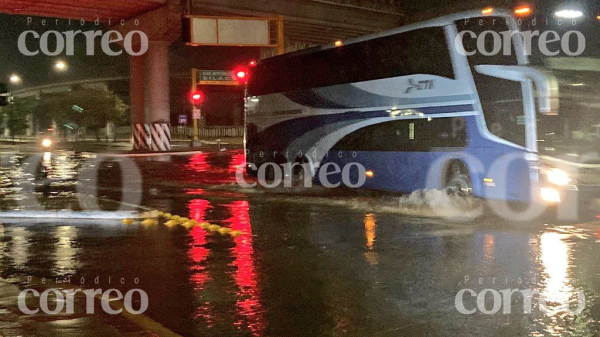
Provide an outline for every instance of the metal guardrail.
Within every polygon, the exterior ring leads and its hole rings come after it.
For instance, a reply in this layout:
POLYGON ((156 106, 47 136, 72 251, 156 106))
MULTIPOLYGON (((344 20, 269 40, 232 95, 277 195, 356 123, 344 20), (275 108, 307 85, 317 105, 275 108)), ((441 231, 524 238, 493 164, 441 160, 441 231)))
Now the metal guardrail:
MULTIPOLYGON (((202 139, 204 137, 208 138, 229 137, 243 137, 244 133, 244 126, 207 126, 200 128, 199 135, 202 139)), ((172 138, 176 138, 178 136, 193 137, 193 127, 171 126, 171 132, 172 138)))
MULTIPOLYGON (((244 126, 206 126, 201 128, 200 129, 200 137, 208 138, 229 137, 243 137, 244 133, 244 126)), ((189 126, 171 126, 171 137, 174 139, 189 138, 193 137, 193 128, 189 126)), ((131 134, 131 126, 121 126, 116 128, 116 134, 119 136, 131 134)), ((105 129, 101 129, 99 133, 105 136, 105 129)))

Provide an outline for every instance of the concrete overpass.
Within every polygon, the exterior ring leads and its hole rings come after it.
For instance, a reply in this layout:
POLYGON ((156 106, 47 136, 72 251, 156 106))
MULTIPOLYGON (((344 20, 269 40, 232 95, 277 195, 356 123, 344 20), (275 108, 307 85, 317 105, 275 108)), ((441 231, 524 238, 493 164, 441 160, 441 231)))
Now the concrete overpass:
POLYGON ((5 0, 0 3, 0 12, 9 14, 92 20, 99 19, 104 22, 113 24, 126 19, 125 25, 117 25, 113 27, 123 33, 133 30, 142 30, 149 38, 149 49, 143 56, 130 56, 130 86, 132 123, 140 135, 133 147, 145 150, 164 151, 170 149, 169 123, 170 119, 168 47, 181 36, 181 19, 183 15, 251 16, 269 17, 284 16, 285 50, 292 50, 315 44, 330 43, 338 39, 345 39, 399 26, 405 21, 398 0, 265 0, 261 1, 231 0, 71 0, 5 0))
POLYGON ((11 95, 18 98, 34 97, 38 99, 41 95, 48 94, 70 92, 72 91, 74 87, 82 87, 82 88, 109 91, 108 84, 109 82, 130 80, 127 76, 121 76, 119 77, 112 77, 89 79, 71 81, 51 84, 29 87, 12 91, 11 95))

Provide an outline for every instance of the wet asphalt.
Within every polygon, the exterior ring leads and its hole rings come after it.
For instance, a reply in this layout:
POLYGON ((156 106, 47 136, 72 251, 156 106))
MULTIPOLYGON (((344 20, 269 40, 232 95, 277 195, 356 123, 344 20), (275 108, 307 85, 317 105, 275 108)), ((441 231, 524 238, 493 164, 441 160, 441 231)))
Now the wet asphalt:
POLYGON ((92 288, 142 289, 148 294, 149 306, 146 315, 176 333, 186 336, 525 336, 599 335, 600 331, 599 277, 600 225, 591 213, 574 222, 555 222, 546 218, 514 223, 489 214, 475 219, 460 218, 450 207, 454 201, 437 194, 422 194, 421 204, 410 198, 344 190, 239 188, 234 173, 244 160, 242 151, 212 152, 181 156, 97 158, 94 154, 59 151, 34 158, 21 154, 2 161, 0 207, 3 211, 71 208, 77 210, 93 208, 107 210, 156 209, 242 231, 241 236, 215 235, 198 227, 193 228, 121 224, 117 221, 0 221, 0 271, 3 278, 34 276, 82 283, 92 288), (494 293, 512 289, 539 291, 548 302, 544 309, 534 296, 531 312, 524 310, 525 299, 517 294, 506 300, 494 299, 494 293), (457 294, 463 289, 463 306, 474 313, 464 314, 457 309, 457 294), (580 302, 579 291, 586 297, 581 311, 574 310, 580 302), (482 301, 479 308, 475 297, 483 292, 482 301), (503 305, 495 314, 487 314, 497 305, 503 305), (125 199, 132 202, 124 205, 113 201, 125 199), (440 218, 447 211, 453 218, 440 218))

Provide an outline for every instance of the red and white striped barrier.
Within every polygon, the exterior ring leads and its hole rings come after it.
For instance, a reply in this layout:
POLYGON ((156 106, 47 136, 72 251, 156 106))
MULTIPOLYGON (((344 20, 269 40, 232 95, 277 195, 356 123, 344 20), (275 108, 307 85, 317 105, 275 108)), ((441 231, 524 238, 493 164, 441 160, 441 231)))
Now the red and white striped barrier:
POLYGON ((170 123, 154 123, 150 124, 133 124, 133 146, 134 150, 161 152, 170 151, 171 149, 171 140, 170 123))

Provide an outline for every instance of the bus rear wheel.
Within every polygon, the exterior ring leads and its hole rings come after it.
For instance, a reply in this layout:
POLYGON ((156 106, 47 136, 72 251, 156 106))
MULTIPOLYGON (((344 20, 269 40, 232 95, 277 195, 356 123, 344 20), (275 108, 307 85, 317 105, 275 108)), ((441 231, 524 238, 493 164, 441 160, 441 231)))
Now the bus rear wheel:
POLYGON ((472 181, 470 175, 466 166, 463 162, 459 161, 455 161, 450 163, 446 177, 445 190, 448 195, 453 195, 463 197, 472 197, 473 195, 472 181))

